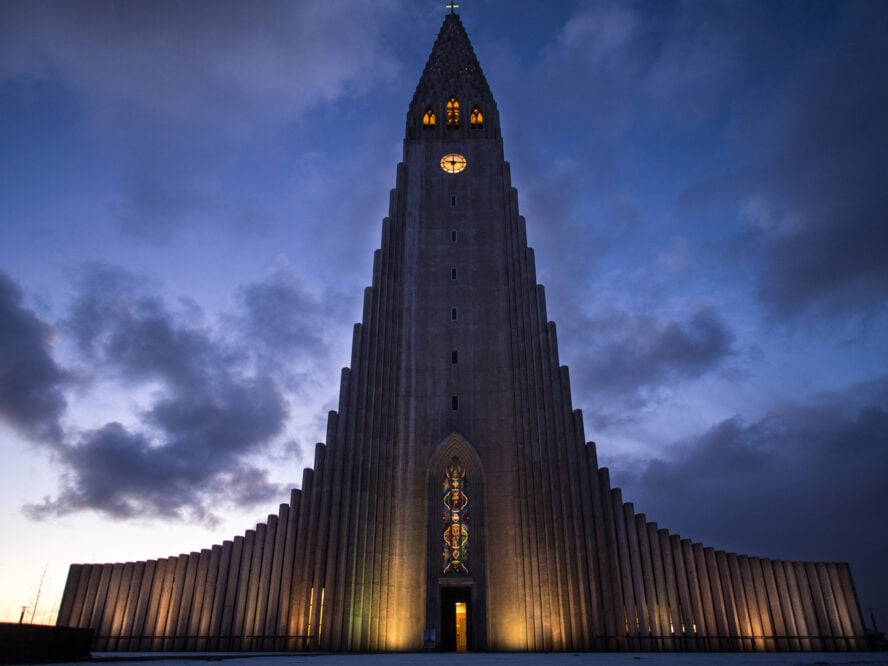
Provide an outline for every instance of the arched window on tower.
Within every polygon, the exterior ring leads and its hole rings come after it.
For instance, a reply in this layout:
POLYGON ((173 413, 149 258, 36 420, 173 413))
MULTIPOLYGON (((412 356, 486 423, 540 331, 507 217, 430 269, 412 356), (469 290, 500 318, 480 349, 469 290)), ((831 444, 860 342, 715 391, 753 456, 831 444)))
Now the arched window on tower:
POLYGON ((472 128, 478 129, 483 128, 483 115, 479 107, 480 106, 475 106, 472 111, 470 115, 470 124, 472 128))
POLYGON ((458 101, 452 96, 448 101, 446 107, 447 123, 447 127, 451 129, 455 129, 459 127, 460 115, 460 107, 458 101))
POLYGON ((429 107, 425 112, 423 116, 423 129, 434 129, 436 124, 436 116, 433 110, 429 107))

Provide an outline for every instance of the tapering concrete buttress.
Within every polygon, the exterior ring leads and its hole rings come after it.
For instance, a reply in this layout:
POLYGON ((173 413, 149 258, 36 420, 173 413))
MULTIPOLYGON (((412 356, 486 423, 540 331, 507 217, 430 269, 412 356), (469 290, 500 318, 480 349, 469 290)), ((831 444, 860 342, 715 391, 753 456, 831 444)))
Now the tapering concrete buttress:
POLYGON ((95 629, 95 650, 216 651, 408 651, 421 650, 588 651, 848 650, 865 648, 863 624, 848 564, 766 560, 704 547, 646 520, 612 483, 584 435, 582 414, 572 406, 569 371, 559 363, 556 326, 547 319, 545 290, 536 282, 535 261, 503 151, 498 108, 458 15, 446 17, 408 109, 402 162, 398 165, 360 323, 354 325, 350 366, 342 370, 338 408, 328 414, 326 435, 289 502, 246 533, 199 552, 134 563, 72 565, 58 615, 58 624, 95 629))

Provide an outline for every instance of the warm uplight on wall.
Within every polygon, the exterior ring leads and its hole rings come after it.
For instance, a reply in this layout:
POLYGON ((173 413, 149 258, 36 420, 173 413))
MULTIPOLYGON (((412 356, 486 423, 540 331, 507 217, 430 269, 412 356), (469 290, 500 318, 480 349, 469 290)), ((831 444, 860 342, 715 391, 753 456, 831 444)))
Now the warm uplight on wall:
POLYGON ((495 638, 496 645, 492 649, 507 651, 521 652, 529 649, 526 627, 526 618, 520 613, 519 609, 511 608, 507 613, 497 613, 497 620, 491 627, 491 633, 495 638))

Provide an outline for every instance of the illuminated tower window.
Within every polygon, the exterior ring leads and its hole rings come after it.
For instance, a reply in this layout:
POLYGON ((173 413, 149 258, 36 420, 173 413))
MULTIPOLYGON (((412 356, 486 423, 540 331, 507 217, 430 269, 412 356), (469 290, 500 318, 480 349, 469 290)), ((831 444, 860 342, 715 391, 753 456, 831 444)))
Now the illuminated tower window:
POLYGON ((432 109, 428 108, 425 112, 423 116, 423 129, 434 129, 436 124, 436 116, 432 109))
POLYGON ((460 107, 458 101, 452 96, 448 101, 446 107, 447 123, 447 127, 451 129, 455 129, 459 127, 460 113, 460 107))
POLYGON ((470 115, 470 124, 472 128, 483 128, 483 115, 479 107, 475 106, 472 111, 470 115))
POLYGON ((443 502, 442 513, 443 531, 442 535, 444 544, 442 555, 443 560, 442 573, 468 574, 468 524, 469 520, 468 507, 468 497, 466 493, 466 468, 455 455, 448 464, 445 470, 443 486, 443 502))

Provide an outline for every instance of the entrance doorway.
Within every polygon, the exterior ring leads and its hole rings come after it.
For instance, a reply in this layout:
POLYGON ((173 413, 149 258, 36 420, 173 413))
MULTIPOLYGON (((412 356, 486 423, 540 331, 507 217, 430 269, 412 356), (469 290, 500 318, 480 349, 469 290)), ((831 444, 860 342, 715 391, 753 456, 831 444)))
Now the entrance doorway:
POLYGON ((441 650, 446 651, 464 652, 471 650, 471 587, 441 586, 441 650))

